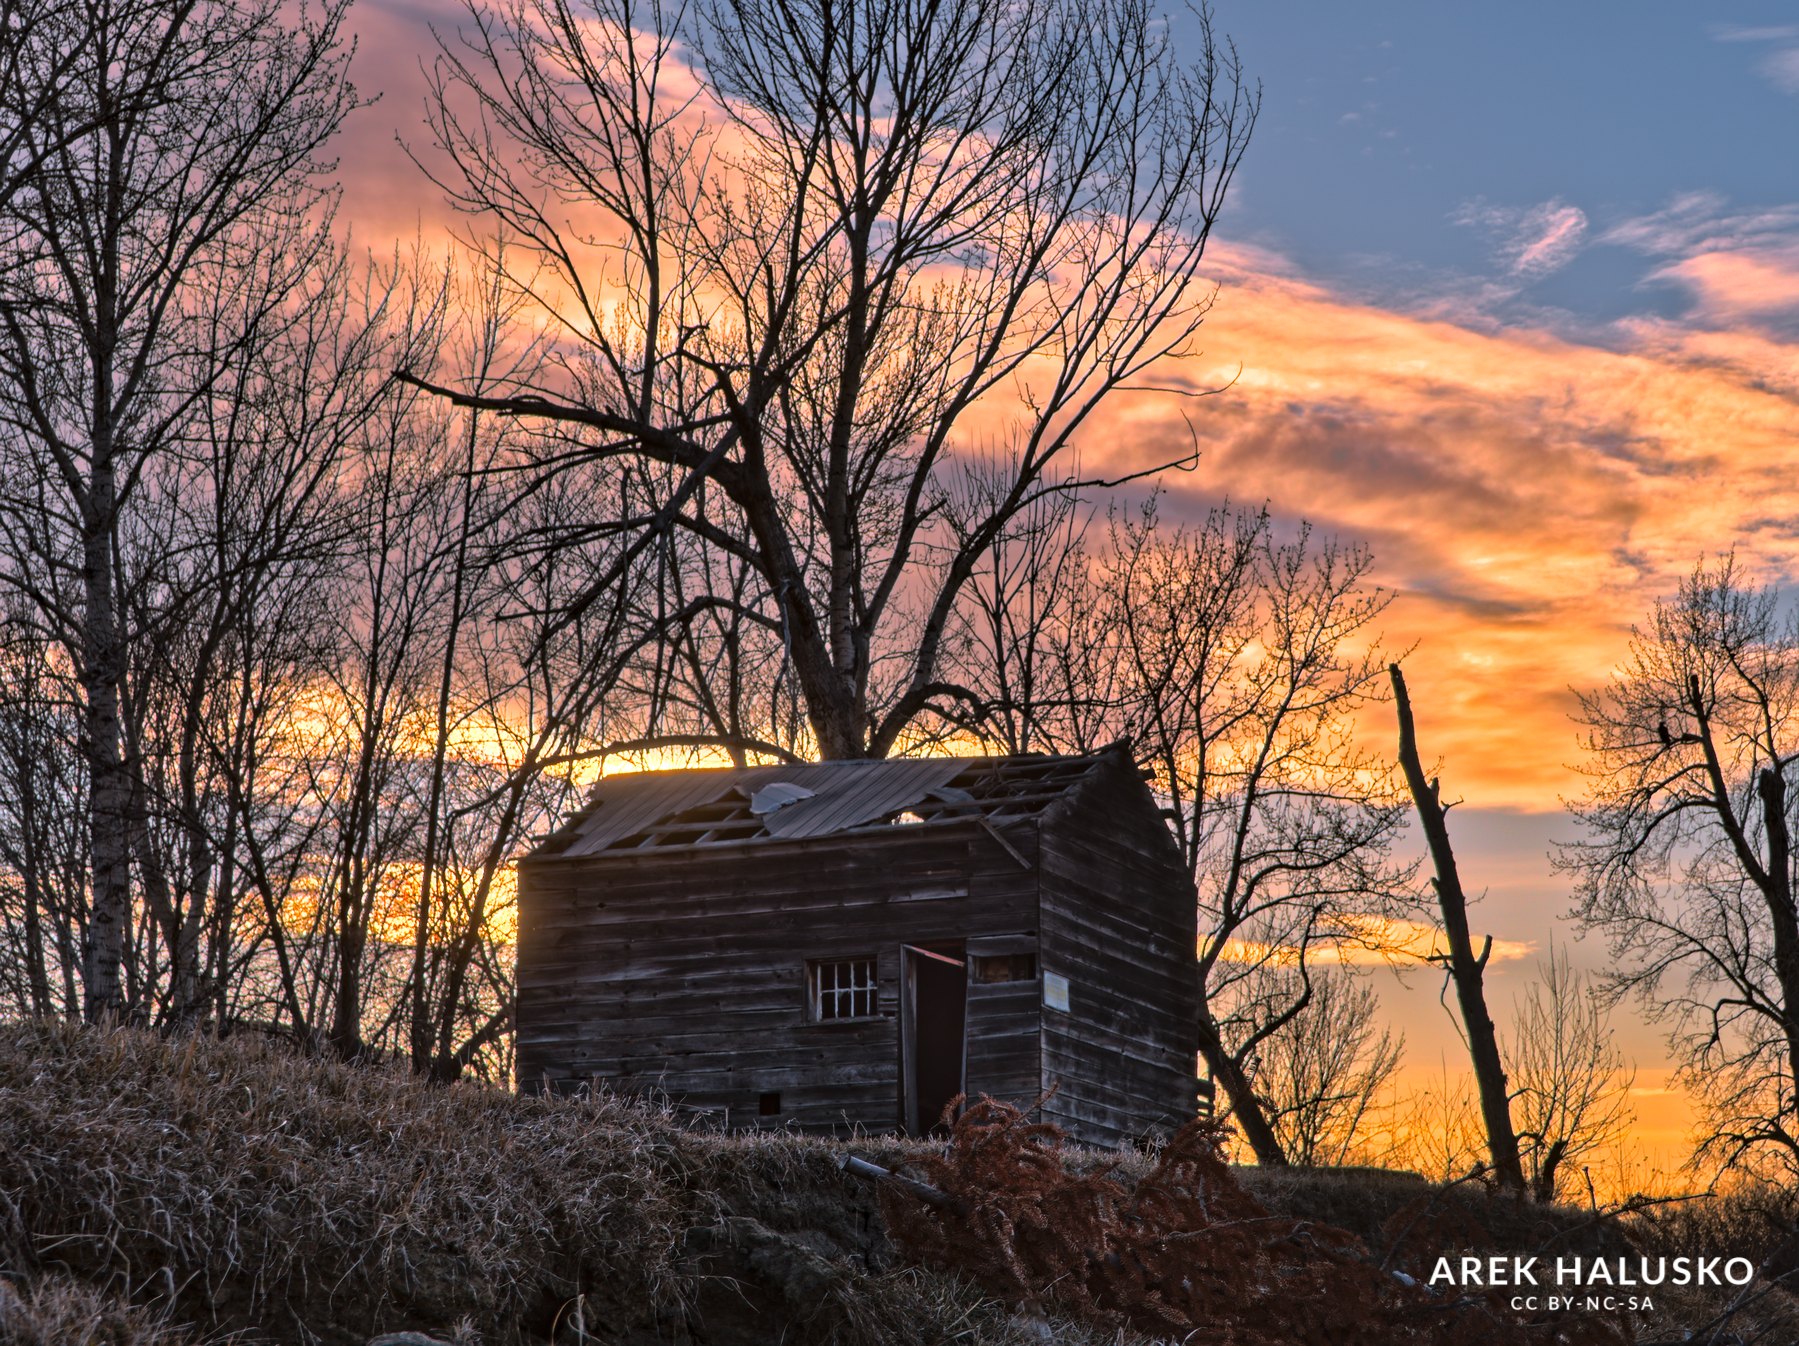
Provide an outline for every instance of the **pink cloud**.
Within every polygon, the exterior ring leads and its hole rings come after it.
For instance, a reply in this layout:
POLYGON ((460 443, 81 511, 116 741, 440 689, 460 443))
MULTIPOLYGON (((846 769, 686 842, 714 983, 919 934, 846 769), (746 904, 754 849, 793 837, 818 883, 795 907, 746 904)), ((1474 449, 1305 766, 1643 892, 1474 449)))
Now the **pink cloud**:
POLYGON ((1525 280, 1535 279, 1561 268, 1578 252, 1587 232, 1588 218, 1579 208, 1556 199, 1529 207, 1500 207, 1478 201, 1465 206, 1452 217, 1458 223, 1479 226, 1495 236, 1498 256, 1512 276, 1525 280))
MULTIPOLYGON (((1285 258, 1262 250, 1218 247, 1210 254, 1224 291, 1205 331, 1206 355, 1159 370, 1157 382, 1190 392, 1237 382, 1217 398, 1130 393, 1112 401, 1080 436, 1087 467, 1097 470, 1180 456, 1190 447, 1189 413, 1204 450, 1198 471, 1172 480, 1170 509, 1196 511, 1221 496, 1260 502, 1375 547, 1380 580, 1399 594, 1386 626, 1394 647, 1413 646, 1414 683, 1433 749, 1452 760, 1458 787, 1483 804, 1548 809, 1579 784, 1564 766, 1576 755, 1568 687, 1596 685, 1622 653, 1628 629, 1702 554, 1737 546, 1748 563, 1799 576, 1799 486, 1788 466, 1799 435, 1799 346, 1767 330, 1642 321, 1615 327, 1602 347, 1527 328, 1493 329, 1447 305, 1437 317, 1388 311, 1305 280, 1285 258)), ((453 30, 462 12, 458 0, 379 0, 359 10, 358 80, 385 99, 361 113, 341 149, 346 211, 360 241, 381 250, 392 237, 438 239, 455 217, 394 143, 396 131, 422 144, 420 59, 435 52, 426 22, 453 30)), ((1609 231, 1605 239, 1650 254, 1700 298, 1703 317, 1756 316, 1799 306, 1799 255, 1781 250, 1799 226, 1799 209, 1732 213, 1718 197, 1695 195, 1609 231)), ((1529 208, 1470 207, 1469 222, 1491 229, 1511 284, 1554 270, 1586 242, 1590 225, 1581 210, 1555 199, 1529 208)), ((1368 731, 1386 742, 1392 726, 1373 722, 1368 731)), ((1005 408, 992 407, 982 421, 1004 421, 1005 408)))
POLYGON ((1621 245, 1654 256, 1689 256, 1700 252, 1770 245, 1791 237, 1799 228, 1799 205, 1785 205, 1754 209, 1734 209, 1722 195, 1705 191, 1678 194, 1661 210, 1619 222, 1600 236, 1599 242, 1621 245))
POLYGON ((389 238, 441 237, 454 215, 397 141, 402 139, 417 151, 429 147, 429 136, 422 122, 426 85, 423 68, 437 53, 430 27, 451 35, 466 12, 459 0, 421 0, 416 4, 371 0, 352 11, 358 46, 351 72, 360 92, 378 95, 378 102, 357 112, 338 143, 339 175, 345 194, 343 213, 361 242, 379 250, 389 238))
POLYGON ((1744 251, 1701 252, 1653 272, 1653 278, 1679 282, 1693 293, 1704 316, 1717 321, 1748 319, 1799 309, 1799 249, 1769 253, 1744 251))

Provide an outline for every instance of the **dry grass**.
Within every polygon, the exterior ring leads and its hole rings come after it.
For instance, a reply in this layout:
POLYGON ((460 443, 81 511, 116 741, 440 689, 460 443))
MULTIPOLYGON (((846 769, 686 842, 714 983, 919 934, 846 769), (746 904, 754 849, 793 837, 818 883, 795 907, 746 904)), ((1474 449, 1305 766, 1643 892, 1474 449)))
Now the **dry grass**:
POLYGON ((1696 1346, 1726 1346, 1739 1342, 1790 1344, 1799 1342, 1799 1193, 1783 1189, 1746 1186, 1731 1191, 1705 1195, 1641 1213, 1630 1222, 1633 1240, 1649 1257, 1745 1257, 1758 1268, 1756 1281, 1740 1290, 1727 1287, 1671 1287, 1657 1297, 1657 1311, 1644 1335, 1671 1341, 1691 1341, 1696 1346))
MULTIPOLYGON (((260 1041, 162 1040, 143 1032, 0 1024, 0 1272, 26 1287, 11 1298, 28 1306, 44 1295, 89 1295, 67 1318, 112 1314, 118 1324, 45 1338, 126 1346, 164 1346, 163 1321, 191 1323, 196 1335, 358 1346, 380 1331, 425 1330, 494 1346, 543 1341, 746 1343, 1004 1343, 1022 1331, 1002 1310, 956 1279, 890 1266, 872 1196, 838 1174, 829 1145, 787 1136, 744 1142, 683 1132, 656 1111, 611 1099, 526 1100, 479 1086, 425 1087, 400 1072, 301 1059, 260 1041)), ((23 1328, 7 1330, 0 1340, 34 1340, 23 1328)))
POLYGON ((1436 1253, 1460 1248, 1557 1256, 1648 1258, 1746 1258, 1759 1272, 1748 1288, 1663 1285, 1651 1293, 1655 1308, 1635 1320, 1636 1339, 1644 1343, 1681 1343, 1693 1346, 1794 1346, 1799 1343, 1799 1193, 1779 1188, 1749 1186, 1672 1202, 1598 1212, 1574 1206, 1549 1206, 1508 1198, 1474 1183, 1446 1188, 1409 1175, 1379 1171, 1238 1169, 1243 1184, 1276 1214, 1326 1220, 1349 1229, 1396 1264, 1420 1275, 1436 1253))
POLYGON ((88 1286, 61 1276, 43 1276, 20 1288, 0 1278, 0 1341, 12 1346, 189 1346, 195 1338, 169 1324, 164 1315, 131 1306, 88 1286))
POLYGON ((1446 1185, 1428 1182, 1414 1173, 1374 1169, 1235 1169, 1243 1186, 1274 1214, 1321 1221, 1349 1230, 1391 1264, 1416 1274, 1426 1274, 1438 1254, 1463 1248, 1539 1255, 1620 1256, 1632 1251, 1618 1222, 1575 1206, 1547 1204, 1506 1195, 1476 1181, 1446 1185))
MULTIPOLYGON (((1013 1346, 1044 1342, 1113 1346, 1116 1331, 1010 1312, 963 1278, 895 1263, 875 1192, 838 1171, 839 1145, 782 1134, 729 1137, 683 1130, 662 1112, 613 1099, 527 1100, 478 1086, 426 1087, 401 1072, 302 1059, 261 1040, 162 1040, 148 1033, 0 1023, 0 1343, 50 1346, 361 1346, 380 1332, 424 1331, 457 1345, 782 1346, 1013 1346)), ((1448 1193, 1388 1174, 1238 1174, 1272 1216, 1342 1224, 1380 1255, 1402 1224, 1415 1235, 1395 1252, 1398 1266, 1449 1247, 1622 1249, 1580 1213, 1509 1205, 1471 1188, 1448 1193)), ((1747 1254, 1765 1268, 1757 1289, 1783 1274, 1799 1279, 1799 1208, 1785 1192, 1717 1199, 1640 1218, 1628 1233, 1645 1253, 1747 1254)), ((1712 1341, 1799 1342, 1795 1302, 1778 1290, 1742 1308, 1712 1341)), ((1642 1340, 1676 1340, 1730 1307, 1722 1298, 1668 1297, 1642 1329, 1642 1340)), ((1130 1190, 1154 1169, 1154 1157, 1065 1152, 1061 1160, 1076 1175, 1107 1167, 1130 1190)), ((879 1163, 928 1170, 931 1146, 872 1138, 852 1148, 879 1163)))

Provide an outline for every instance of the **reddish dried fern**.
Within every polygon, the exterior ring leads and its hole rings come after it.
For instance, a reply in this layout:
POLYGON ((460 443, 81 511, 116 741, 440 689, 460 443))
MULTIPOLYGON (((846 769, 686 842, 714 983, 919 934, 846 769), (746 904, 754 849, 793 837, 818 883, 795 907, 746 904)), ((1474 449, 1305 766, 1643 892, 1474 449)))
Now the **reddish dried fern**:
POLYGON ((1117 1178, 1115 1164, 1084 1172, 1069 1168, 1058 1127, 1031 1122, 1014 1106, 983 1098, 955 1120, 947 1153, 919 1161, 922 1178, 951 1198, 945 1205, 927 1205, 897 1189, 882 1193, 889 1228, 900 1249, 924 1264, 966 1272, 990 1293, 1017 1306, 1053 1301, 1099 1326, 1119 1326, 1200 1346, 1388 1346, 1400 1343, 1489 1346, 1628 1346, 1632 1335, 1620 1320, 1581 1315, 1537 1321, 1506 1311, 1504 1295, 1441 1296, 1379 1268, 1352 1234, 1322 1224, 1271 1215, 1237 1183, 1222 1157, 1220 1124, 1195 1120, 1170 1141, 1153 1170, 1131 1188, 1117 1178))

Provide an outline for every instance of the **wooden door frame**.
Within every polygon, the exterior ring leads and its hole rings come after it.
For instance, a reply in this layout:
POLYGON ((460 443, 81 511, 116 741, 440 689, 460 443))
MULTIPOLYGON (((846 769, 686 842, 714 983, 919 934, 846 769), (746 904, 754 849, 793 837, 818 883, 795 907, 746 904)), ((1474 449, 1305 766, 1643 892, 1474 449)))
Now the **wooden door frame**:
MULTIPOLYGON (((967 975, 966 940, 951 941, 961 946, 963 957, 956 958, 905 942, 900 947, 900 1109, 902 1129, 907 1136, 921 1135, 915 1074, 917 1063, 916 967, 921 959, 956 964, 967 975)), ((960 1039, 961 1052, 958 1073, 958 1093, 966 1093, 968 1046, 968 999, 965 979, 960 1039)))

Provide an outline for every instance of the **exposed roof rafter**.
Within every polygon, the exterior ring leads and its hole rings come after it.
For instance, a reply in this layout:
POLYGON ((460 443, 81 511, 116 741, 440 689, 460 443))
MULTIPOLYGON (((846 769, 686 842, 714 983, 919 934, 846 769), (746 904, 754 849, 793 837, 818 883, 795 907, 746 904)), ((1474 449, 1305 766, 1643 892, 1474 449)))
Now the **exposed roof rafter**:
POLYGON ((978 818, 992 824, 1038 816, 1101 762, 1104 753, 1087 756, 1040 756, 883 760, 622 774, 603 778, 593 789, 585 806, 533 853, 536 857, 576 857, 805 838, 891 826, 914 826, 978 818))

